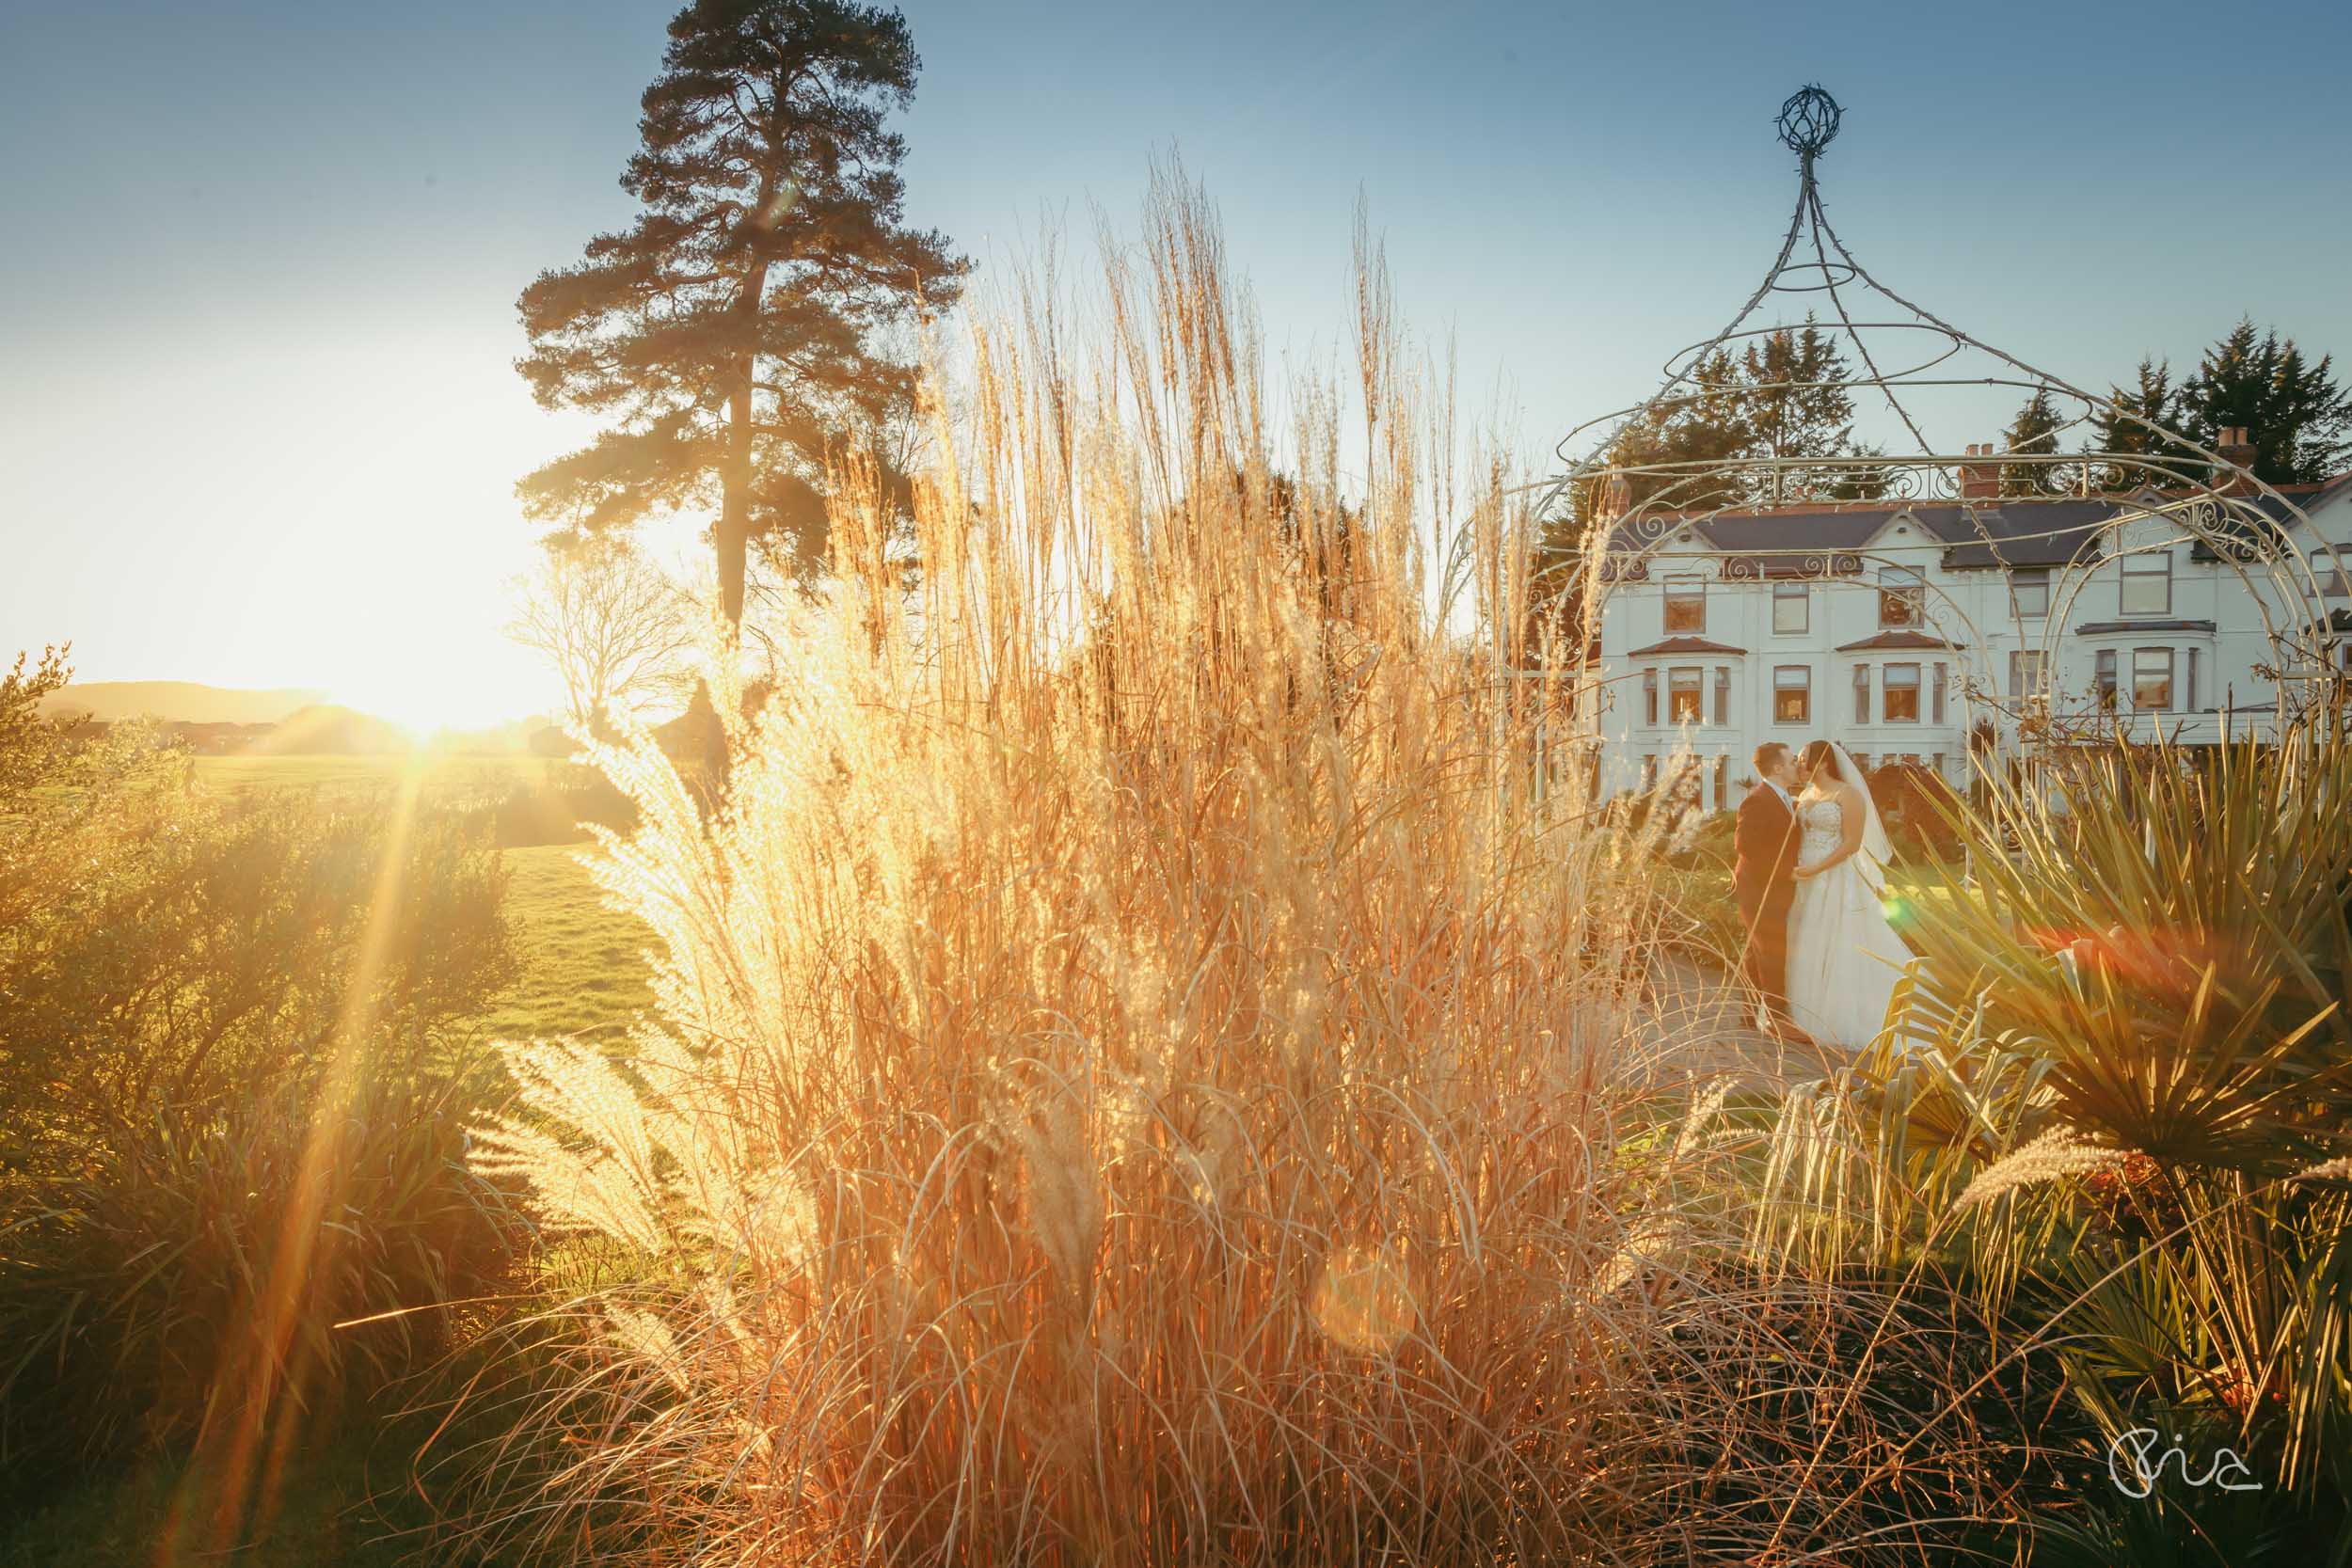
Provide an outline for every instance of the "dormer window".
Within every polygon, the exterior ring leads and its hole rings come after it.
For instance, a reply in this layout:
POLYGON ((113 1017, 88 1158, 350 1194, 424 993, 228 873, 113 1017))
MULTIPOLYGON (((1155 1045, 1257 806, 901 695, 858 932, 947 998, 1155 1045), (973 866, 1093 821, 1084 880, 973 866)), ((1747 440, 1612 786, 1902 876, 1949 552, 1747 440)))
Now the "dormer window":
POLYGON ((2171 613, 2172 559, 2169 549, 2124 557, 2121 563, 2120 611, 2125 616, 2160 616, 2171 613))
POLYGON ((1680 633, 1701 634, 1705 632, 1706 612, 1704 580, 1692 575, 1667 578, 1664 587, 1664 611, 1663 629, 1669 635, 1680 633))

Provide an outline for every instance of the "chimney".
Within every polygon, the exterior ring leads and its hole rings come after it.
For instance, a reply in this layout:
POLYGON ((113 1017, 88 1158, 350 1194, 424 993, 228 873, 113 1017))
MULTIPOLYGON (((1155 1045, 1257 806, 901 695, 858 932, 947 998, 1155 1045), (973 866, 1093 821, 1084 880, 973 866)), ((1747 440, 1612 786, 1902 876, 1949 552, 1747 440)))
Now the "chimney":
POLYGON ((1612 519, 1623 517, 1631 508, 1631 489, 1629 478, 1623 472, 1612 474, 1606 485, 1604 509, 1607 515, 1612 519))
POLYGON ((2248 427, 2222 427, 2216 448, 2217 454, 2232 469, 2216 474, 2215 489, 2221 495, 2249 495, 2254 487, 2250 472, 2255 460, 2255 450, 2249 439, 2248 427))
MULTIPOLYGON (((2000 494, 2001 466, 1994 461, 1961 464, 1959 470, 1961 499, 1969 501, 1997 499, 2000 494)), ((1994 447, 1989 443, 1971 443, 1965 450, 1965 455, 1974 458, 1991 458, 1994 447)))

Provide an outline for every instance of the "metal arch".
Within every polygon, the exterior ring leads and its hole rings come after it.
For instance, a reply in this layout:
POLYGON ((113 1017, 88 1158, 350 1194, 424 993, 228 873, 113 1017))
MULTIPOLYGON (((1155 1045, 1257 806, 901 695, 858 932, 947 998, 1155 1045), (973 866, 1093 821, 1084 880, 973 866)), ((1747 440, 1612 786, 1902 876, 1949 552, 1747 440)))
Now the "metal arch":
MULTIPOLYGON (((2052 610, 2040 633, 2045 664, 2058 648, 2058 589, 2070 607, 2114 546, 2122 530, 2153 515, 2172 525, 2168 543, 2197 543, 2229 565, 2251 597, 2285 679, 2303 678, 2287 666, 2310 661, 2326 670, 2335 635, 2312 562, 2324 559, 2343 571, 2346 553, 2318 535, 2296 501, 2210 449, 2110 399, 2074 385, 1978 339, 1883 284, 1850 250, 1825 215, 1814 162, 1837 133, 1843 113, 1826 91, 1810 85, 1783 104, 1782 139, 1801 157, 1798 199, 1772 267, 1732 318, 1714 336, 1668 356, 1661 384, 1648 400, 1577 424, 1555 445, 1564 470, 1509 494, 1541 493, 1537 515, 1554 515, 1563 498, 1612 479, 1642 480, 1648 491, 1617 515, 1595 520, 1573 551, 1579 570, 1534 609, 1551 610, 1581 584, 1596 620, 1605 598, 1658 553, 1667 534, 1785 494, 1783 477, 1873 471, 1885 488, 1877 499, 1959 506, 1975 538, 2005 562, 2015 545, 2085 531, 2085 550, 2052 569, 2052 610), (1768 294, 1827 294, 1836 319, 1820 327, 1852 346, 1863 373, 1835 384, 1847 394, 1878 391, 1917 448, 1915 453, 1614 464, 1608 455, 1631 422, 1704 404, 1727 390, 1700 372, 1724 345, 1787 329, 1747 325, 1768 294), (2067 404, 2053 438, 2082 429, 2101 416, 2159 438, 2161 452, 1944 453, 1935 451, 1901 394, 1990 386, 2048 394, 2067 404), (2109 500, 2109 513, 2092 524, 1995 535, 1981 515, 2017 498, 1998 497, 1979 508, 1958 481, 1964 467, 1991 461, 2003 469, 2074 470, 2077 499, 2109 500), (1926 332, 1944 340, 1938 352, 1889 372, 1865 333, 1926 332), (1858 319, 1844 296, 1858 284, 1910 316, 1908 320, 1858 319), (1994 373, 1974 376, 1928 374, 1971 350, 1990 357, 1994 373), (1568 449, 1596 429, 1602 432, 1580 458, 1568 449), (2281 602, 2275 606, 2257 579, 2258 569, 2281 602)), ((1791 381, 1741 386, 1741 392, 1823 389, 1833 383, 1791 381)), ((1742 557, 1817 557, 1829 552, 1797 546, 1732 552, 1742 557)), ((2019 643, 2028 642, 2026 626, 2018 618, 2019 643)), ((1816 495, 1826 511, 1836 498, 1816 495)))

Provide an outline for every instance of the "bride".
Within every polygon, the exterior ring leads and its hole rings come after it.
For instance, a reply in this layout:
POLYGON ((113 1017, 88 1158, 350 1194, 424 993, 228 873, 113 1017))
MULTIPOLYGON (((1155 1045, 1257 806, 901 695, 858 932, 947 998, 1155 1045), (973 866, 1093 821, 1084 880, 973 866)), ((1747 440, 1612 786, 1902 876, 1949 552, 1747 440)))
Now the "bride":
POLYGON ((1883 1029, 1897 979, 1912 955, 1887 922, 1880 903, 1890 846, 1866 783, 1847 752, 1830 740, 1817 739, 1807 745, 1800 759, 1804 786, 1795 804, 1804 832, 1795 870, 1797 885, 1789 916, 1787 992, 1793 1017, 1817 1040, 1858 1050, 1872 1044, 1883 1029))

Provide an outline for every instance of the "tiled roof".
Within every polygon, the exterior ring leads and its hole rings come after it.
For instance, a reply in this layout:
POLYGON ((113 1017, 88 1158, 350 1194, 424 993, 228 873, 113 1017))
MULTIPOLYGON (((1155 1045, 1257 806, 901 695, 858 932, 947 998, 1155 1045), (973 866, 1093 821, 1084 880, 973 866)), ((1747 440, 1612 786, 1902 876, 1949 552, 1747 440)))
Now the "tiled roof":
MULTIPOLYGON (((2139 512, 2149 503, 2136 497, 1999 497, 1979 501, 1798 502, 1647 519, 1688 528, 1714 550, 1727 556, 1725 576, 1765 578, 1854 574, 1862 567, 1857 552, 1886 525, 1904 514, 1945 548, 1944 563, 1947 568, 2059 567, 2095 552, 2100 531, 2119 515, 2139 512), (1812 557, 1747 552, 1819 552, 1812 557)), ((2299 510, 2352 484, 2352 473, 2324 483, 2276 487, 2299 510)), ((2292 527, 2295 515, 2278 499, 2265 495, 2250 503, 2277 526, 2292 527)), ((1653 541, 1619 529, 1607 546, 1613 554, 1643 551, 1653 541)), ((2210 547, 2200 542, 2193 552, 2200 561, 2217 559, 2210 547)), ((2141 492, 2160 501, 2188 495, 2141 492)), ((1639 565, 1625 575, 1647 575, 1639 565)))
POLYGON ((2212 632, 2215 624, 2210 621, 2085 621, 2074 630, 2076 637, 2121 637, 2126 632, 2212 632))
POLYGON ((2209 619, 2154 619, 2149 620, 2114 621, 2083 624, 2073 628, 2077 636, 2097 636, 2117 635, 2137 631, 2215 633, 2217 623, 2209 619))
POLYGON ((1748 650, 1714 641, 1702 637, 1683 635, 1668 638, 1645 647, 1631 650, 1628 657, 1642 657, 1684 654, 1709 654, 1744 655, 1748 650))
POLYGON ((1931 649, 1957 649, 1964 645, 1912 628, 1895 628, 1882 631, 1870 637, 1838 646, 1837 652, 1851 652, 1904 649, 1917 650, 1931 649))

